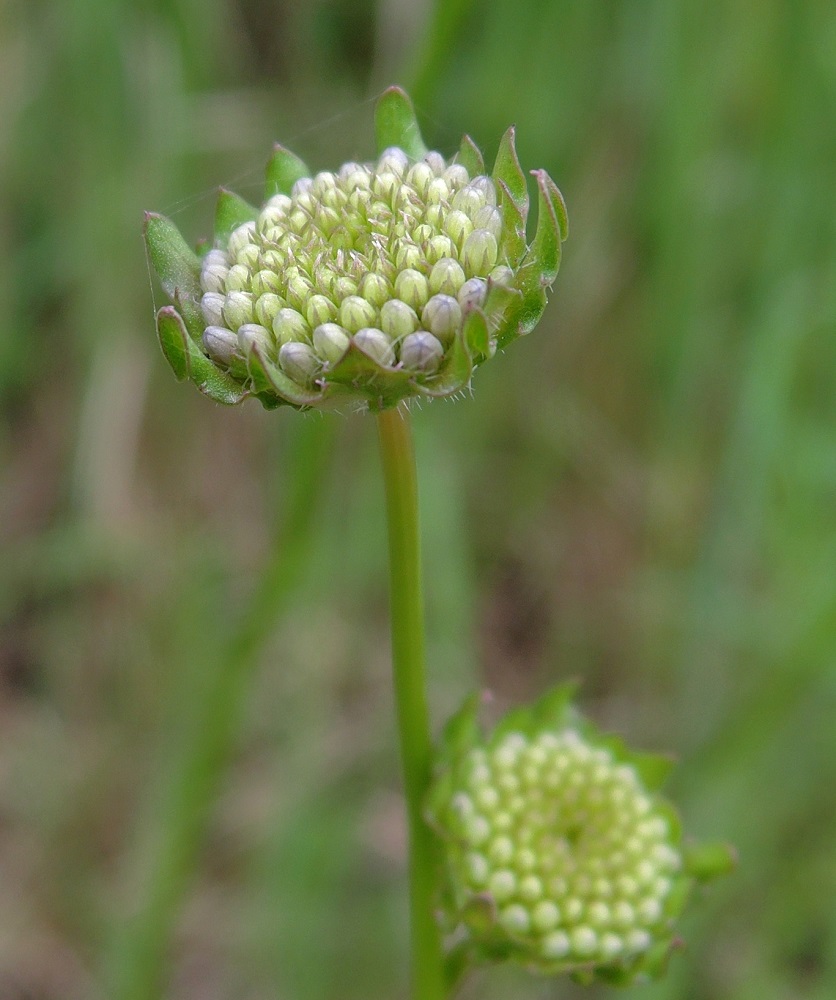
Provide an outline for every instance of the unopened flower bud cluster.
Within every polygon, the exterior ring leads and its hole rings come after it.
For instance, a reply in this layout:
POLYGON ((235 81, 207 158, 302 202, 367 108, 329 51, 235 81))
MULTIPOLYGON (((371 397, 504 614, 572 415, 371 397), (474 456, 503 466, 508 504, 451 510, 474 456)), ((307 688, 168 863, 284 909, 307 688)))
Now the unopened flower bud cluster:
POLYGON ((617 762, 608 749, 588 744, 574 729, 528 736, 513 731, 490 747, 472 749, 457 765, 453 792, 447 811, 451 877, 465 922, 470 903, 491 900, 495 923, 490 934, 506 934, 533 962, 602 965, 631 961, 647 951, 666 927, 665 904, 682 861, 666 816, 643 789, 633 766, 617 762))
POLYGON ((413 164, 399 148, 389 148, 374 165, 346 164, 336 173, 324 172, 296 181, 289 195, 278 194, 268 201, 256 219, 234 229, 225 247, 212 250, 203 259, 200 278, 205 329, 202 343, 209 357, 243 378, 249 350, 254 343, 296 383, 309 386, 345 355, 350 342, 381 366, 403 368, 428 376, 438 369, 469 311, 484 304, 490 277, 496 284, 512 280, 510 269, 497 262, 502 218, 493 181, 487 176, 470 177, 462 164, 449 164, 434 151, 413 164))

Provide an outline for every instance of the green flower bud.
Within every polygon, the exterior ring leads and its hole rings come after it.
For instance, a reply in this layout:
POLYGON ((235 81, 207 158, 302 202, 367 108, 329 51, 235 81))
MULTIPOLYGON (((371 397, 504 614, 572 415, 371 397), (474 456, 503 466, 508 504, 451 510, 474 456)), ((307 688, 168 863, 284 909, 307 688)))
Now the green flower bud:
POLYGON ((311 329, 305 318, 296 310, 289 308, 281 308, 274 317, 272 327, 278 344, 284 344, 296 341, 311 341, 311 329))
POLYGON ((210 358, 222 365, 229 366, 240 357, 238 337, 235 333, 221 326, 207 326, 203 333, 202 338, 203 347, 210 358))
POLYGON ((513 283, 513 270, 504 265, 499 265, 490 270, 489 277, 495 285, 496 284, 510 287, 513 283))
POLYGON ((226 288, 226 292, 241 291, 250 291, 251 275, 249 268, 242 264, 236 264, 227 271, 226 288))
POLYGON ((455 296, 466 280, 465 272, 460 264, 452 258, 443 258, 433 265, 429 278, 429 286, 431 294, 443 294, 455 296))
POLYGON ((452 210, 446 216, 444 224, 445 231, 457 248, 461 248, 464 242, 473 230, 474 226, 470 219, 465 213, 458 210, 452 210))
POLYGON ((418 312, 425 304, 429 296, 429 285, 426 277, 416 269, 407 269, 400 272, 396 277, 394 289, 396 297, 418 312))
POLYGON ((380 318, 381 328, 391 339, 396 340, 402 338, 416 330, 418 326, 418 317, 415 311, 409 305, 397 299, 391 299, 383 305, 380 311, 380 318))
POLYGON ((279 363, 286 375, 302 386, 308 386, 312 383, 315 376, 320 367, 320 363, 309 344, 291 341, 281 346, 278 357, 279 363))
POLYGON ((357 291, 359 295, 374 307, 378 309, 393 296, 393 290, 391 284, 382 276, 373 272, 364 275, 357 291))
POLYGON ((314 294, 308 300, 306 314, 306 318, 311 328, 331 322, 337 318, 337 308, 333 302, 324 295, 314 294))
POLYGON ((357 347, 365 354, 383 366, 391 366, 395 364, 395 352, 389 337, 381 330, 374 328, 362 328, 355 333, 352 339, 357 347))
POLYGON ((279 296, 272 293, 267 293, 259 296, 255 303, 254 310, 256 322, 262 325, 272 329, 275 318, 280 310, 285 307, 285 301, 279 296))
POLYGON ((400 361, 404 368, 429 373, 436 371, 439 367, 444 354, 444 346, 438 339, 429 332, 421 330, 405 336, 400 346, 400 361))
POLYGON ((438 294, 429 299, 421 315, 421 319, 423 326, 445 345, 449 344, 462 324, 462 310, 456 298, 448 295, 438 294))
POLYGON ((377 312, 373 305, 360 296, 353 295, 345 298, 341 304, 339 312, 339 319, 342 326, 351 333, 355 333, 364 328, 369 327, 377 321, 377 312))
POLYGON ((243 291, 231 291, 226 296, 223 312, 226 327, 236 331, 240 326, 252 322, 254 317, 253 306, 254 306, 252 293, 243 291))
POLYGON ((466 240, 462 249, 461 260, 468 277, 485 276, 496 264, 498 253, 498 248, 496 239, 490 231, 483 229, 475 229, 466 240))
POLYGON ((535 171, 540 205, 536 233, 530 244, 526 244, 527 184, 515 154, 512 129, 502 139, 491 178, 482 173, 482 157, 469 138, 462 142, 460 162, 447 162, 439 151, 426 152, 407 96, 394 89, 383 95, 375 123, 381 152, 375 164, 352 163, 308 177, 300 160, 279 146, 268 170, 268 199, 256 209, 226 191, 220 197, 214 248, 199 260, 168 219, 149 214, 145 230, 149 256, 176 308, 164 307, 158 318, 161 344, 178 377, 188 376, 206 393, 222 402, 238 402, 252 392, 267 405, 326 406, 331 396, 363 403, 374 410, 391 407, 411 396, 452 396, 468 386, 473 369, 513 340, 531 330, 546 303, 546 290, 555 279, 567 223, 560 193, 543 171, 535 171), (209 352, 208 367, 195 358, 184 336, 200 344, 204 328, 237 330, 250 324, 271 331, 284 351, 280 369, 307 392, 298 392, 256 359, 227 366, 217 350, 209 352), (435 303, 417 329, 431 296, 458 297, 469 279, 489 276, 503 287, 485 297, 480 286, 471 286, 457 305, 435 303), (349 336, 376 329, 401 358, 394 364, 378 335, 366 332, 348 348, 349 336), (493 273, 500 258, 506 271, 501 281, 493 273), (477 302, 486 314, 472 312, 477 302))
POLYGON ((429 818, 442 840, 446 861, 450 920, 469 941, 476 955, 513 957, 540 971, 598 973, 609 981, 625 982, 656 973, 659 960, 672 945, 672 927, 693 876, 682 848, 678 819, 670 806, 649 787, 658 785, 670 767, 664 759, 628 752, 618 740, 602 736, 570 707, 571 688, 562 687, 528 709, 516 710, 486 739, 479 734, 474 699, 451 722, 440 750, 437 776, 429 798, 429 818))
POLYGON ((329 322, 316 327, 313 332, 313 344, 315 352, 323 361, 336 365, 343 357, 349 346, 350 339, 348 333, 338 324, 329 322))
POLYGON ((275 346, 271 331, 259 324, 245 324, 238 329, 237 334, 239 347, 245 358, 253 346, 257 346, 268 356, 273 354, 275 346))

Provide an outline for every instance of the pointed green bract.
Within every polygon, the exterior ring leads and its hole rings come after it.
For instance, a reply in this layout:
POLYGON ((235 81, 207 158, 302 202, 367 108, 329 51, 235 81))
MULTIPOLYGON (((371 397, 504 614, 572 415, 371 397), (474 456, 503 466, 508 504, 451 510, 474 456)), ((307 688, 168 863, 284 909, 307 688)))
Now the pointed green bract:
POLYGON ((220 187, 217 198, 214 224, 214 236, 217 245, 222 246, 227 242, 232 232, 241 225, 253 221, 257 218, 259 210, 233 192, 220 187))
POLYGON ((178 288, 182 294, 200 297, 200 262, 198 256, 186 242, 176 225, 165 216, 155 213, 145 213, 144 236, 149 259, 167 295, 173 298, 178 288))
POLYGON ((163 353, 178 381, 185 381, 189 376, 188 353, 188 344, 189 338, 181 317, 172 306, 164 306, 157 312, 157 326, 159 341, 163 353))
POLYGON ((375 113, 375 126, 377 145, 379 154, 389 147, 399 147, 411 158, 417 160, 426 154, 427 148, 424 143, 416 117, 413 105, 407 94, 400 87, 391 87, 382 94, 377 103, 375 113))
POLYGON ((485 165, 483 155, 472 139, 469 135, 464 135, 461 141, 459 151, 456 158, 457 162, 464 166, 472 177, 485 174, 485 165))
POLYGON ((274 144, 273 154, 268 164, 266 172, 265 197, 268 199, 278 194, 289 195, 295 182, 301 178, 310 176, 310 171, 304 162, 292 152, 279 144, 274 144))
POLYGON ((520 165, 515 146, 515 129, 512 125, 502 137, 495 162, 492 176, 496 182, 503 181, 519 211, 524 222, 528 211, 528 197, 526 179, 520 165))
POLYGON ((531 251, 538 262, 542 284, 547 285, 553 284, 558 272, 561 254, 562 228, 558 214, 560 210, 565 214, 565 207, 559 191, 544 170, 531 171, 538 185, 538 213, 537 228, 531 251))

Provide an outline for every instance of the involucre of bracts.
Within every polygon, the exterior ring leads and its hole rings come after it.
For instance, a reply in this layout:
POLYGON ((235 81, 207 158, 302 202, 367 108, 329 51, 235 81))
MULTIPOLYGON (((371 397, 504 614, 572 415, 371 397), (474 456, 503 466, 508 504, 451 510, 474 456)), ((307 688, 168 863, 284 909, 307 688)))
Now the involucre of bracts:
POLYGON ((335 172, 311 173, 297 156, 277 145, 267 171, 267 201, 259 209, 222 189, 216 212, 214 245, 200 257, 191 250, 171 220, 149 212, 144 229, 149 258, 173 304, 160 309, 156 322, 163 351, 179 380, 188 378, 214 400, 232 404, 254 394, 267 408, 285 404, 300 408, 354 404, 377 412, 412 396, 447 397, 469 386, 473 369, 537 324, 557 272, 568 223, 561 193, 544 170, 533 171, 538 193, 538 221, 532 241, 527 242, 528 186, 515 152, 513 127, 503 137, 492 173, 487 175, 481 153, 467 136, 451 162, 425 147, 408 96, 393 87, 379 99, 375 120, 380 154, 374 163, 346 163, 335 172))
POLYGON ((718 874, 727 869, 731 856, 724 846, 698 850, 684 848, 676 810, 655 791, 671 766, 667 758, 629 752, 619 740, 601 735, 570 707, 571 688, 562 687, 533 706, 506 717, 488 739, 477 728, 473 701, 452 720, 440 751, 437 776, 429 798, 428 818, 444 842, 445 888, 442 908, 449 928, 469 955, 469 960, 515 960, 543 973, 570 972, 580 979, 627 983, 659 973, 674 943, 673 926, 694 880, 718 874))

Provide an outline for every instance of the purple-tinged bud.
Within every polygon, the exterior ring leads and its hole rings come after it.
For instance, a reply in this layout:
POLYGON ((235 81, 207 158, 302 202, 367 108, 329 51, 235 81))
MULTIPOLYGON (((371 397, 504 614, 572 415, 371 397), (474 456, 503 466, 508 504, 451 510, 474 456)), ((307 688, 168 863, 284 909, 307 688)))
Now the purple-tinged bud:
POLYGON ((425 305, 429 296, 429 285, 427 279, 420 271, 413 269, 407 269, 400 272, 396 278, 394 288, 396 297, 405 303, 417 312, 425 305))
POLYGON ((362 328, 355 333, 352 339, 357 347, 365 354, 383 366, 390 367, 395 364, 395 351, 389 338, 381 329, 371 328, 362 328))
POLYGON ((380 311, 380 327, 393 340, 398 340, 413 332, 418 326, 418 317, 415 311, 404 302, 398 299, 392 299, 384 303, 380 311))
POLYGON ((421 320, 424 327, 446 346, 451 343, 462 322, 462 311, 457 299, 445 294, 438 294, 429 299, 421 315, 421 320))
POLYGON ((459 303, 464 313, 470 312, 472 309, 481 307, 485 301, 487 293, 487 282, 482 278, 471 278, 464 283, 459 290, 457 297, 459 303))
POLYGON ((429 285, 432 295, 441 293, 455 296, 466 280, 465 272, 460 264, 452 258, 441 258, 432 268, 429 278, 429 285))
POLYGON ((274 318, 272 326, 274 334, 279 344, 285 344, 297 341, 311 341, 311 328, 305 319, 298 311, 291 308, 281 308, 274 318))
POLYGON ((338 324, 329 322, 316 327, 313 332, 313 345, 318 356, 324 361, 332 365, 336 364, 341 360, 349 346, 350 340, 348 333, 338 324))
POLYGON ((339 308, 339 319, 342 326, 351 333, 355 333, 364 328, 372 326, 377 320, 377 312, 372 305, 360 296, 353 295, 345 298, 339 308))
POLYGON ((403 340, 400 346, 400 361, 404 368, 429 373, 436 371, 439 367, 444 354, 444 348, 440 341, 430 333, 424 330, 408 334, 403 340))
POLYGON ((306 343, 292 341, 282 345, 279 351, 278 358, 280 366, 286 374, 300 385, 307 386, 311 384, 320 367, 320 363, 312 348, 306 343))
POLYGON ((223 312, 225 301, 225 295, 213 292, 206 292, 201 299, 201 312, 206 323, 211 326, 222 327, 224 321, 223 312))
POLYGON ((211 359, 227 367, 240 357, 238 339, 235 333, 225 327, 214 325, 210 325, 205 328, 202 335, 203 348, 211 359))
POLYGON ((469 277, 486 275, 496 264, 498 253, 498 247, 496 239, 487 229, 475 229, 467 239, 462 249, 461 258, 465 271, 469 277))
POLYGON ((237 330, 240 326, 252 322, 254 315, 254 303, 252 293, 243 291, 232 291, 227 294, 223 310, 225 325, 232 330, 237 330))

